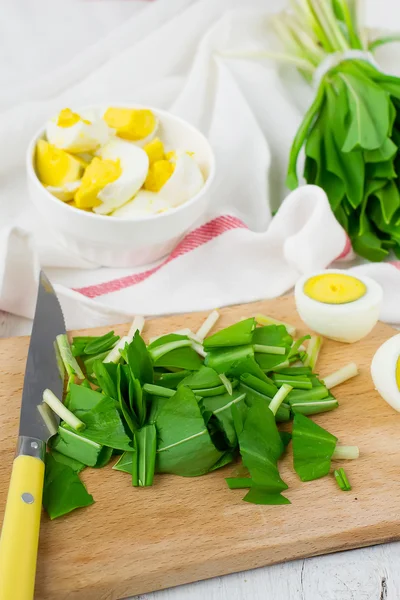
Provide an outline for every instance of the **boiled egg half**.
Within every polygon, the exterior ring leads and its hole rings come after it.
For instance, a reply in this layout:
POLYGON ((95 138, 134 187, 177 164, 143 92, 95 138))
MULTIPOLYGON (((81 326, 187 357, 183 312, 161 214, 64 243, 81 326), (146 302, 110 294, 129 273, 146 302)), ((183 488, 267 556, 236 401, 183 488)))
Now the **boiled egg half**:
POLYGON ((396 410, 400 412, 400 334, 397 334, 384 342, 375 353, 371 365, 371 375, 376 389, 386 402, 392 406, 396 410))
POLYGON ((72 153, 90 152, 95 150, 106 143, 109 139, 110 133, 109 127, 103 119, 90 112, 79 114, 74 112, 68 108, 66 108, 48 122, 46 128, 46 137, 49 142, 59 148, 72 153))
POLYGON ((109 127, 114 130, 116 135, 121 138, 134 142, 139 146, 143 146, 152 140, 156 133, 159 123, 158 119, 154 113, 148 109, 140 109, 120 108, 110 107, 104 113, 103 118, 109 127))
POLYGON ((353 276, 339 270, 328 270, 302 277, 295 286, 295 300, 298 313, 307 326, 316 332, 330 339, 350 343, 358 341, 369 333, 378 321, 383 294, 380 285, 370 278, 363 276, 353 276))
POLYGON ((92 208, 95 213, 104 215, 109 214, 124 204, 136 194, 145 181, 149 165, 149 160, 146 152, 133 144, 122 140, 113 139, 104 146, 86 169, 82 179, 81 185, 75 195, 75 201, 78 208, 92 208))

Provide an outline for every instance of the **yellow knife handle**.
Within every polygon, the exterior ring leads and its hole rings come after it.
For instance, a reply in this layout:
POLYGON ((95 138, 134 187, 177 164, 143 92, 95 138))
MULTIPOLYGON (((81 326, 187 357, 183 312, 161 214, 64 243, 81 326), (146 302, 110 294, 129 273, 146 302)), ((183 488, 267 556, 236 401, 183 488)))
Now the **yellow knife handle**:
POLYGON ((43 442, 29 438, 24 438, 32 440, 33 456, 19 454, 14 461, 0 540, 0 600, 32 600, 34 596, 35 578, 39 536, 45 464, 40 457, 43 453, 43 442))

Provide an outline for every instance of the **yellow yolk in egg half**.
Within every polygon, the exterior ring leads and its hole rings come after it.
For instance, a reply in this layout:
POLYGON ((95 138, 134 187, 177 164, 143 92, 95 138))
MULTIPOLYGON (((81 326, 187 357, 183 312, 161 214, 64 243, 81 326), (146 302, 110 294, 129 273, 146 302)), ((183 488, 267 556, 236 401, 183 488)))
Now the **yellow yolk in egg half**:
POLYGON ((322 303, 331 304, 344 304, 356 301, 366 294, 367 289, 364 283, 358 279, 349 275, 338 273, 326 273, 312 277, 305 282, 304 287, 304 293, 312 299, 322 303))
POLYGON ((81 118, 79 114, 74 113, 71 109, 68 108, 61 110, 58 117, 57 124, 59 127, 66 128, 71 127, 81 120, 86 124, 90 125, 92 123, 89 121, 81 118))
POLYGON ((111 108, 107 109, 103 117, 108 126, 116 130, 116 135, 121 138, 133 141, 137 141, 145 138, 153 132, 157 124, 156 118, 152 111, 145 109, 111 108))
POLYGON ((101 159, 96 156, 87 168, 83 176, 81 185, 75 195, 75 203, 78 208, 92 208, 103 204, 97 197, 100 191, 108 184, 116 180, 122 174, 122 170, 119 161, 115 161, 107 159, 101 159))
POLYGON ((44 140, 38 140, 36 148, 35 161, 37 173, 41 182, 45 185, 57 187, 60 187, 67 183, 79 180, 83 170, 83 166, 81 162, 65 151, 58 148, 44 140))

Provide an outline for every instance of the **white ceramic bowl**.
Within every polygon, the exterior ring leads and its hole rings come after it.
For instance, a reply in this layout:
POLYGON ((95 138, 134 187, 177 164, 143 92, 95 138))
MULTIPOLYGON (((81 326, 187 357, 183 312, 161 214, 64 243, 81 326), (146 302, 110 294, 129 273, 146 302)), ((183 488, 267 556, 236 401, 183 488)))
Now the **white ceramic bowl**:
MULTIPOLYGON (((112 106, 135 108, 150 108, 160 119, 159 134, 168 149, 190 150, 194 152, 205 179, 205 184, 197 195, 171 211, 157 215, 126 219, 122 219, 90 213, 70 206, 55 197, 42 185, 35 172, 34 161, 36 142, 44 136, 44 127, 37 132, 29 144, 26 161, 29 191, 33 203, 52 229, 57 232, 59 241, 73 253, 103 266, 124 267, 137 266, 147 264, 166 256, 195 224, 206 210, 210 199, 210 189, 215 173, 215 160, 213 150, 204 135, 187 122, 165 111, 149 107, 127 104, 112 104, 112 106)), ((85 108, 105 111, 102 106, 85 108)))

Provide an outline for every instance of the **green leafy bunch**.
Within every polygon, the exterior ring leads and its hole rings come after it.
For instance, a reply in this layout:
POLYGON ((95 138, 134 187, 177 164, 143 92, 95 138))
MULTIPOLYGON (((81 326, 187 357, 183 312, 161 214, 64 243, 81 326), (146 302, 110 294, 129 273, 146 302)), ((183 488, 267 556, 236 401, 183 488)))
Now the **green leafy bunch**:
POLYGON ((307 183, 318 185, 324 189, 336 218, 350 236, 353 248, 358 254, 372 261, 382 261, 392 251, 400 258, 400 198, 398 176, 400 172, 400 79, 385 74, 376 67, 369 52, 381 44, 396 40, 395 36, 368 41, 368 32, 359 25, 356 0, 292 0, 290 9, 275 17, 273 22, 277 33, 284 45, 287 53, 279 57, 296 65, 307 80, 311 81, 319 65, 330 55, 335 53, 342 58, 324 74, 319 84, 314 101, 307 112, 294 139, 290 153, 287 180, 288 188, 293 189, 298 186, 298 162, 300 151, 304 148, 305 158, 303 175, 307 183), (360 55, 346 56, 346 51, 361 51, 360 55))

